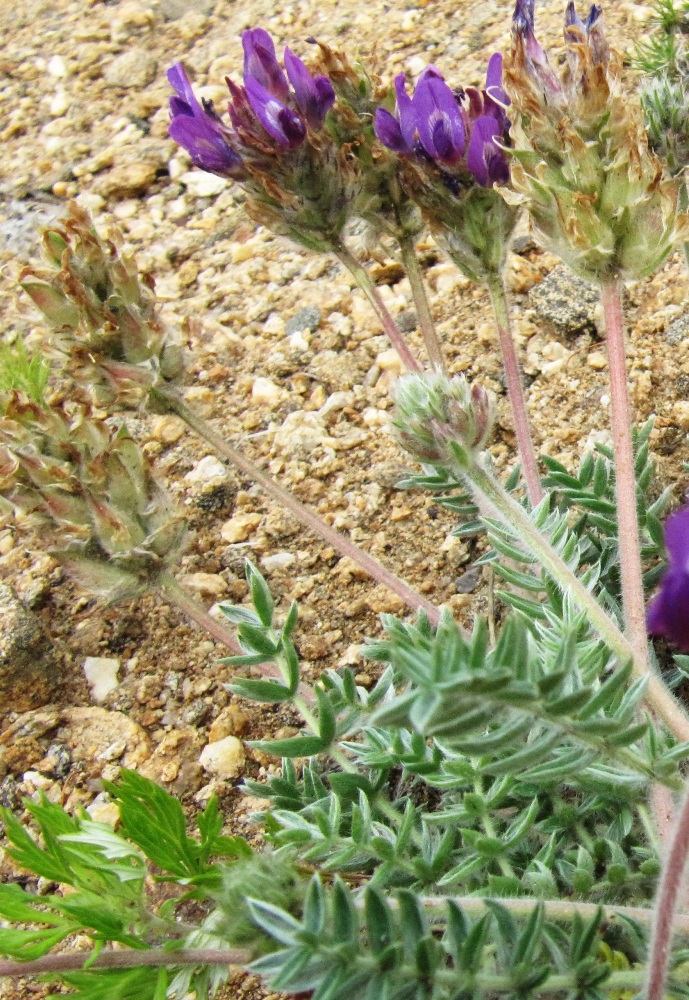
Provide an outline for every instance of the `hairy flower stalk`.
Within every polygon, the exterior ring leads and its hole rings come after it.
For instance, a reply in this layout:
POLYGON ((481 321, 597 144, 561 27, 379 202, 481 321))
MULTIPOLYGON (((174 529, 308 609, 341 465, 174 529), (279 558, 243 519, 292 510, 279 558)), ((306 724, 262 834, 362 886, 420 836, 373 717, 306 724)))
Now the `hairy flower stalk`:
POLYGON ((653 930, 649 951, 649 963, 645 994, 646 1000, 663 1000, 666 994, 673 933, 680 929, 680 921, 675 918, 685 885, 684 879, 689 851, 689 788, 677 812, 673 834, 665 859, 657 895, 654 918, 652 926, 653 930))
POLYGON ((37 526, 51 553, 69 574, 90 591, 112 601, 128 600, 150 589, 164 593, 190 617, 234 651, 241 652, 233 633, 220 622, 213 619, 172 578, 170 571, 181 554, 185 533, 184 522, 149 473, 145 458, 123 425, 115 429, 92 417, 84 406, 71 411, 61 406, 48 407, 32 402, 15 391, 2 399, 0 426, 0 495, 37 526))
POLYGON ((466 276, 488 288, 496 316, 498 335, 522 465, 530 501, 535 507, 543 495, 520 374, 505 301, 503 277, 507 251, 517 214, 494 186, 509 181, 509 170, 503 144, 508 142, 507 96, 502 87, 502 57, 496 53, 490 61, 484 90, 452 91, 437 68, 430 65, 421 75, 410 98, 403 73, 395 79, 396 115, 384 107, 376 111, 375 128, 380 142, 398 156, 399 184, 419 206, 437 242, 466 276))
POLYGON ((400 445, 419 462, 451 471, 472 493, 480 509, 498 518, 535 558, 539 564, 588 617, 591 624, 622 664, 632 661, 635 676, 647 678, 646 701, 679 740, 689 741, 689 720, 656 672, 650 669, 647 661, 638 658, 632 645, 590 592, 540 532, 527 512, 510 494, 490 471, 480 454, 492 430, 493 404, 490 394, 476 385, 470 386, 464 378, 447 379, 439 375, 407 375, 398 380, 393 428, 400 445))
POLYGON ((565 72, 559 79, 534 34, 534 0, 517 0, 514 18, 513 46, 505 73, 517 118, 512 133, 512 182, 544 245, 565 260, 578 274, 601 285, 608 337, 613 441, 616 459, 616 482, 622 593, 626 629, 638 669, 648 669, 648 650, 645 625, 638 522, 620 290, 622 278, 639 278, 654 272, 689 228, 689 218, 677 214, 681 181, 664 178, 661 163, 650 149, 639 103, 620 92, 621 61, 605 40, 600 6, 592 6, 585 23, 579 17, 572 1, 566 7, 564 34, 568 48, 565 72))

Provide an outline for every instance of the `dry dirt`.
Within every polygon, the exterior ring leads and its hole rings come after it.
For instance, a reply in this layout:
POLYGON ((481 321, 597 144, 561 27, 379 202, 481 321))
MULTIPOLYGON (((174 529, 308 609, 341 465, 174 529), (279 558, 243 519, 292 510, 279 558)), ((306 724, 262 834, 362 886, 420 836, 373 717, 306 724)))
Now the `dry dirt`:
MULTIPOLYGON (((0 58, 0 332, 39 344, 45 331, 15 285, 18 271, 34 251, 38 226, 74 196, 93 213, 98 227, 118 225, 156 280, 167 322, 192 318, 193 359, 186 397, 225 435, 326 518, 437 604, 448 603, 465 624, 491 606, 486 581, 467 594, 464 575, 482 549, 449 536, 454 520, 427 495, 399 492, 394 485, 409 466, 386 432, 391 371, 385 369, 387 344, 373 314, 342 268, 328 259, 312 257, 251 224, 242 212, 240 194, 230 183, 204 187, 202 174, 188 175, 189 161, 167 137, 167 66, 182 58, 198 86, 217 98, 225 75, 241 68, 241 30, 258 24, 305 56, 310 35, 370 60, 389 78, 404 68, 415 76, 427 62, 436 62, 453 84, 478 84, 491 51, 507 45, 512 2, 476 0, 270 3, 266 0, 125 0, 118 2, 26 0, 2 4, 0 27, 5 43, 0 58), (287 333, 284 324, 309 305, 320 311, 318 327, 300 338, 287 333)), ((64 667, 64 680, 52 708, 34 716, 31 732, 16 726, 10 705, 0 707, 6 729, 0 793, 10 806, 40 786, 57 802, 92 805, 102 776, 114 777, 123 762, 146 766, 192 810, 217 791, 232 829, 258 840, 238 785, 275 769, 275 761, 245 746, 245 763, 233 782, 212 781, 197 761, 210 736, 233 734, 245 739, 295 732, 296 715, 237 702, 224 688, 231 671, 216 661, 224 650, 155 597, 110 608, 78 590, 42 552, 39 543, 7 518, 0 530, 0 573, 41 615, 64 667), (100 706, 93 705, 82 667, 89 655, 118 659, 120 683, 100 706), (44 762, 49 745, 67 747, 67 765, 44 762)), ((307 678, 328 667, 352 663, 364 685, 375 675, 355 651, 362 638, 379 633, 378 612, 404 610, 396 597, 356 573, 333 549, 301 528, 247 479, 229 470, 225 479, 186 478, 210 452, 194 435, 145 413, 128 421, 188 518, 189 544, 179 570, 205 605, 246 597, 241 564, 247 555, 263 568, 282 612, 296 596, 302 609, 298 639, 307 678), (240 542, 222 541, 221 527, 239 515, 253 515, 240 542)), ((601 344, 590 330, 565 338, 542 325, 531 308, 527 294, 556 264, 554 257, 526 246, 510 260, 509 283, 538 447, 568 464, 587 444, 606 438, 607 383, 601 344)), ((677 499, 684 493, 689 421, 689 339, 665 338, 669 326, 686 311, 687 277, 680 259, 673 258, 654 277, 628 286, 630 383, 638 421, 656 413, 654 440, 662 484, 675 482, 677 499)), ((480 379, 501 396, 493 453, 500 468, 514 462, 514 445, 486 294, 467 282, 426 243, 424 259, 433 309, 451 370, 480 379)), ((648 7, 617 2, 605 13, 610 36, 623 51, 647 28, 648 7)), ((539 36, 558 46, 562 0, 546 0, 539 11, 539 36)), ((406 313, 412 306, 408 283, 381 286, 392 313, 406 313)), ((220 995, 223 999, 262 996, 254 980, 238 977, 220 995)), ((42 996, 38 986, 14 984, 2 997, 42 996)), ((414 330, 409 343, 422 354, 420 335, 414 330)))

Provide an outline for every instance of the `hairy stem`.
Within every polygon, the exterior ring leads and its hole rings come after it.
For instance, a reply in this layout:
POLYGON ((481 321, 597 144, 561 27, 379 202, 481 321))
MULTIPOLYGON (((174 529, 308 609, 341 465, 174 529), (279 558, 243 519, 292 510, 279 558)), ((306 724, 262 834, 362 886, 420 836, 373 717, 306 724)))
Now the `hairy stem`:
POLYGON ((632 646, 640 670, 650 670, 644 594, 643 589, 635 475, 626 365, 626 358, 620 282, 616 279, 610 279, 602 283, 602 300, 604 308, 609 365, 611 408, 611 425, 615 458, 615 480, 622 600, 627 638, 632 646))
POLYGON ((169 572, 162 572, 157 579, 157 588, 159 593, 163 598, 177 606, 186 616, 195 622, 217 640, 231 649, 234 655, 243 655, 244 651, 236 638, 234 631, 226 626, 222 621, 211 616, 169 572))
POLYGON ((428 356, 433 368, 439 372, 444 373, 446 369, 441 347, 432 316, 421 269, 416 253, 414 236, 406 234, 398 239, 403 265, 410 283, 416 309, 417 316, 428 356))
MULTIPOLYGON (((251 953, 241 950, 199 949, 184 949, 176 951, 165 949, 148 949, 146 950, 130 950, 102 951, 94 961, 89 964, 89 969, 100 969, 149 967, 195 965, 219 965, 223 966, 242 965, 251 960, 251 953)), ((91 956, 91 952, 80 951, 63 954, 47 955, 31 961, 0 960, 0 977, 19 977, 55 973, 64 973, 82 969, 91 956)))
POLYGON ((662 1000, 666 994, 665 982, 667 977, 675 914, 679 898, 683 888, 683 877, 689 852, 689 787, 678 811, 671 843, 665 860, 659 886, 653 924, 653 933, 650 944, 646 1000, 662 1000))
POLYGON ((522 468, 529 498, 533 506, 537 505, 543 497, 543 492, 524 394, 521 374, 512 332, 506 290, 502 274, 497 274, 490 278, 487 284, 495 316, 504 369, 508 395, 511 407, 522 468))
MULTIPOLYGON (((524 897, 515 897, 498 898, 490 897, 491 902, 495 902, 509 911, 513 916, 528 918, 536 907, 543 904, 547 919, 560 922, 569 922, 577 915, 588 922, 600 912, 606 924, 616 923, 620 918, 634 921, 649 929, 653 927, 655 919, 655 911, 649 907, 605 905, 574 900, 543 900, 524 897)), ((421 896, 420 901, 424 908, 433 913, 433 923, 441 922, 449 898, 465 912, 480 917, 487 911, 486 899, 481 897, 433 896, 421 896)), ((689 914, 682 913, 677 915, 675 923, 675 932, 689 938, 689 914)), ((397 904, 393 901, 389 901, 393 909, 397 904)))
POLYGON ((180 417, 218 453, 263 487, 269 495, 290 512, 308 528, 362 568, 376 581, 386 586, 400 597, 408 607, 414 610, 423 609, 435 625, 439 620, 439 612, 436 606, 415 591, 401 579, 329 525, 270 476, 230 445, 204 420, 172 390, 156 388, 151 391, 154 398, 180 417))
POLYGON ((588 590, 570 569, 535 526, 524 508, 474 459, 468 468, 457 463, 456 472, 467 484, 483 509, 494 509, 515 535, 536 558, 542 567, 588 616, 591 624, 622 663, 631 659, 635 675, 648 678, 645 696, 647 704, 665 723, 679 741, 689 741, 689 720, 657 673, 650 668, 646 659, 640 659, 629 641, 588 590))
POLYGON ((352 275, 360 288, 367 297, 378 317, 392 345, 397 352, 406 369, 411 372, 420 372, 422 367, 411 352, 402 334, 386 306, 378 290, 366 270, 342 242, 333 243, 332 252, 343 265, 352 275))

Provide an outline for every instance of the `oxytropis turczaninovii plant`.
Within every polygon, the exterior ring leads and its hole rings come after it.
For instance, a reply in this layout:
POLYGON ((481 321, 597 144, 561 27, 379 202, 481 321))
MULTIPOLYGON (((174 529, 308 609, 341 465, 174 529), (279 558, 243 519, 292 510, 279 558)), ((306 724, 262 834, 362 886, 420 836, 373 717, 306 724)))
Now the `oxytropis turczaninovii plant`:
POLYGON ((582 19, 571 1, 565 9, 565 71, 560 77, 535 36, 534 0, 517 0, 508 54, 491 56, 484 87, 453 87, 435 65, 425 68, 410 95, 403 75, 390 87, 323 44, 311 69, 287 47, 281 66, 271 37, 261 27, 245 31, 243 84, 230 81, 229 119, 198 98, 181 63, 171 68, 171 134, 197 166, 243 184, 253 218, 314 252, 334 254, 362 286, 408 370, 396 383, 392 433, 423 471, 400 485, 430 489, 463 518, 456 532, 486 534, 484 561, 503 582, 501 623, 497 636, 480 617, 466 631, 320 520, 195 413, 184 400, 185 346, 157 317, 151 282, 113 234, 103 239, 77 207, 44 237, 48 267, 25 269, 21 283, 52 326, 48 342, 72 388, 51 397, 40 369, 26 355, 14 354, 1 383, 0 494, 27 522, 38 520, 58 559, 94 589, 117 598, 156 588, 234 649, 232 693, 257 702, 292 707, 305 723, 300 735, 253 745, 283 760, 280 773, 243 787, 264 800, 262 849, 225 834, 215 798, 197 817, 191 834, 181 804, 155 784, 129 771, 104 788, 120 811, 116 829, 42 799, 26 802, 26 823, 3 811, 7 853, 41 882, 0 885, 0 976, 50 974, 83 1000, 211 997, 236 964, 258 973, 272 989, 322 1000, 689 997, 689 919, 681 882, 689 847, 689 796, 684 795, 689 718, 661 676, 647 633, 662 635, 677 648, 675 676, 687 673, 689 508, 660 523, 670 490, 653 500, 652 423, 631 427, 620 283, 651 274, 686 237, 681 180, 656 154, 679 156, 678 145, 652 151, 638 98, 623 88, 621 59, 608 46, 597 4, 582 19), (172 575, 182 539, 180 522, 121 420, 122 409, 172 411, 312 528, 402 595, 418 616, 413 622, 383 615, 383 633, 362 651, 381 671, 370 691, 358 685, 351 669, 328 670, 310 685, 299 667, 297 604, 280 612, 262 575, 248 563, 249 602, 222 606, 223 623, 191 605, 172 575), (585 454, 576 472, 535 451, 502 277, 514 225, 524 209, 540 242, 601 288, 607 330, 613 446, 585 454), (481 385, 448 375, 415 248, 424 227, 466 276, 487 287, 493 301, 521 462, 503 483, 490 456, 495 401, 481 385), (363 219, 383 252, 396 252, 409 277, 430 370, 424 369, 383 304, 369 273, 346 245, 350 220, 363 219), (91 947, 55 951, 76 934, 91 947))

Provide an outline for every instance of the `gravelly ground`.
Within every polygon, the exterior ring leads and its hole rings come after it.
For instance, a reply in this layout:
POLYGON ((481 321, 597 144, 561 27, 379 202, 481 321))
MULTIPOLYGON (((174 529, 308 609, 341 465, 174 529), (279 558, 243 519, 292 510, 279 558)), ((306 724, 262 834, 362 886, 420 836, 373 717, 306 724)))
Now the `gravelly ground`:
MULTIPOLYGON (((155 279, 167 322, 186 324, 195 354, 186 396, 224 433, 327 519, 437 603, 448 602, 464 621, 490 606, 485 584, 468 593, 460 580, 482 549, 449 537, 453 519, 427 496, 398 492, 393 486, 408 466, 385 431, 392 376, 386 341, 365 301, 336 262, 309 256, 249 223, 233 186, 189 170, 189 160, 167 139, 165 68, 181 57, 207 96, 220 98, 223 76, 240 68, 240 31, 259 24, 306 55, 308 35, 370 58, 387 77, 405 68, 414 76, 431 60, 456 84, 479 84, 489 53, 507 44, 511 2, 356 3, 352 1, 281 4, 171 0, 106 3, 29 0, 0 9, 4 47, 0 57, 0 332, 39 344, 44 333, 31 307, 17 294, 16 277, 35 243, 38 226, 58 214, 71 196, 93 212, 99 227, 119 226, 155 279), (311 306, 308 330, 301 310, 311 306)), ((234 783, 211 782, 197 762, 208 737, 286 735, 298 721, 290 714, 235 704, 222 685, 230 673, 215 661, 222 650, 156 598, 109 608, 78 591, 9 518, 0 532, 0 573, 42 616, 65 667, 64 683, 42 734, 9 738, 0 764, 1 792, 11 801, 33 790, 49 743, 66 745, 71 763, 66 776, 45 768, 40 783, 57 801, 92 803, 102 774, 112 777, 130 753, 193 807, 218 790, 233 829, 253 835, 237 785, 274 767, 272 760, 249 749, 234 783), (93 706, 81 666, 88 655, 118 658, 120 682, 100 708, 93 706), (119 740, 126 744, 121 757, 104 761, 98 754, 119 740)), ((233 473, 215 481, 201 461, 210 451, 170 420, 142 414, 129 422, 189 519, 190 542, 179 571, 204 603, 245 597, 241 563, 246 554, 262 565, 282 609, 295 596, 301 603, 300 644, 307 674, 351 662, 365 684, 372 677, 355 645, 378 630, 377 613, 401 610, 396 598, 351 570, 330 547, 312 537, 247 480, 233 473)), ((606 438, 606 362, 594 323, 565 335, 542 323, 528 294, 558 262, 524 242, 510 263, 509 281, 538 446, 567 463, 589 442, 606 438)), ((689 340, 668 330, 685 311, 686 274, 678 258, 668 261, 657 277, 628 286, 630 382, 639 420, 657 414, 654 438, 661 478, 683 492, 689 410, 689 340)), ((428 241, 424 257, 431 301, 451 370, 480 378, 496 392, 503 393, 486 296, 440 259, 428 241)), ((634 2, 612 6, 607 19, 616 47, 626 49, 647 24, 648 9, 634 2)), ((500 467, 512 464, 515 446, 503 394, 493 452, 500 467)), ((540 35, 551 44, 559 39, 560 0, 547 0, 539 13, 540 35)), ((412 295, 405 280, 381 288, 392 313, 409 315, 412 295)), ((253 980, 236 980, 222 997, 259 997, 253 980)), ((37 996, 34 986, 14 987, 0 997, 37 996)), ((421 353, 420 336, 411 331, 410 344, 421 353)))

